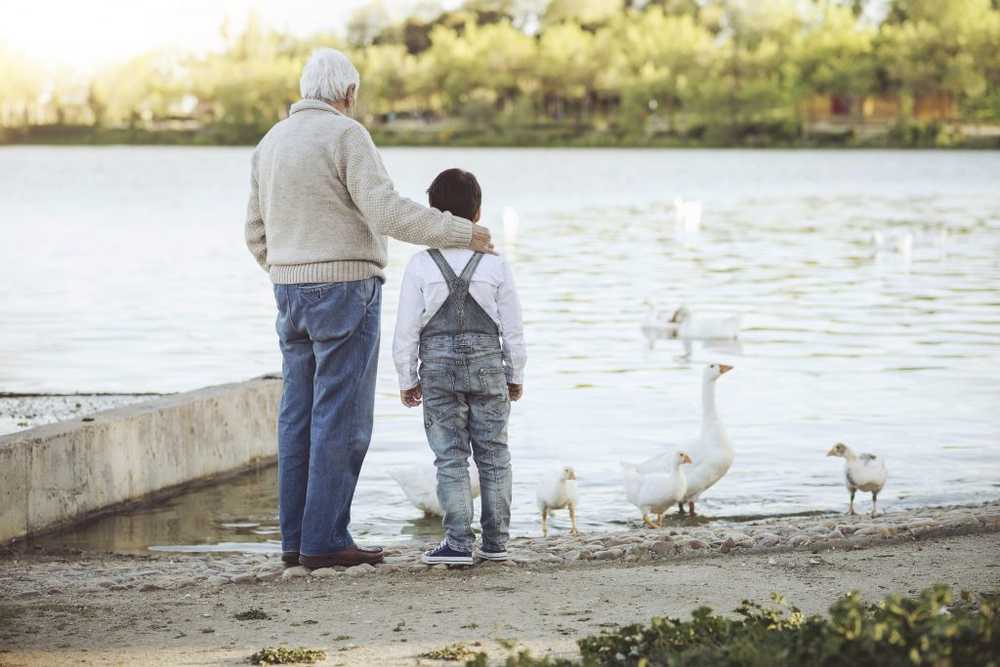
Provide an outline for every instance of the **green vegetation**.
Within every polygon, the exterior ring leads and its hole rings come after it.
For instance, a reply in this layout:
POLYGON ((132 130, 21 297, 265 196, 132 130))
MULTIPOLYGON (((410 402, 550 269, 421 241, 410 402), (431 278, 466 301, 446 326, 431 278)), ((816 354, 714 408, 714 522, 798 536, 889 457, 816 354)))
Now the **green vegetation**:
POLYGON ((270 616, 262 609, 258 608, 250 608, 249 610, 237 613, 233 616, 237 620, 245 621, 250 620, 270 620, 270 616))
POLYGON ((359 116, 382 144, 479 145, 898 145, 903 146, 1000 145, 1000 0, 499 0, 468 0, 455 11, 425 10, 402 21, 391 20, 377 0, 355 12, 345 34, 300 38, 268 29, 251 17, 242 33, 227 34, 225 51, 199 56, 166 52, 152 52, 102 72, 87 82, 63 73, 49 73, 0 48, 0 142, 253 144, 297 100, 297 79, 307 55, 320 44, 346 49, 362 73, 359 116))
POLYGON ((289 664, 311 664, 325 660, 327 656, 326 652, 318 649, 276 647, 266 647, 250 656, 248 660, 251 664, 266 665, 289 664))
MULTIPOLYGON (((995 599, 976 602, 965 593, 957 602, 947 586, 939 586, 924 590, 916 599, 891 595, 877 605, 866 605, 855 592, 844 597, 831 606, 829 618, 803 615, 797 608, 787 607, 779 595, 773 596, 778 608, 768 608, 745 601, 735 612, 736 618, 718 616, 706 607, 695 610, 690 621, 655 617, 648 626, 634 625, 579 641, 583 662, 555 659, 536 659, 525 653, 507 658, 506 667, 557 667, 611 665, 643 666, 656 665, 694 667, 793 667, 801 665, 821 665, 825 667, 986 667, 1000 665, 1000 617, 995 599)), ((480 652, 467 666, 486 667, 487 656, 480 652)))
POLYGON ((456 643, 441 648, 429 651, 420 655, 419 657, 428 659, 448 661, 461 661, 475 658, 476 654, 462 643, 456 643))

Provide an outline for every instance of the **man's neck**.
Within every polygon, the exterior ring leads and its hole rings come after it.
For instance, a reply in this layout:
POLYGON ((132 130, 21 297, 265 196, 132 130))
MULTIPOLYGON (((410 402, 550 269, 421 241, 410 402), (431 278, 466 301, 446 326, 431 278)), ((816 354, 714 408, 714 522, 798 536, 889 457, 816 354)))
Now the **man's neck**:
POLYGON ((332 107, 344 115, 348 115, 348 106, 345 101, 335 101, 327 99, 323 99, 324 102, 332 107))

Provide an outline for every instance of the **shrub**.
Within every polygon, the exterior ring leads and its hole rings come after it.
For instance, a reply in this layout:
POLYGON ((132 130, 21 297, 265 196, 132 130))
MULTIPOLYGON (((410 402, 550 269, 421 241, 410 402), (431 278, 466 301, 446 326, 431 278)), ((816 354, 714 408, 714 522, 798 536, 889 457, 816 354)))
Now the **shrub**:
POLYGON ((634 625, 578 641, 583 662, 547 659, 537 660, 524 653, 507 659, 507 667, 566 667, 574 665, 721 667, 774 667, 808 665, 827 667, 861 667, 868 665, 883 667, 995 667, 1000 664, 1000 625, 995 599, 976 602, 966 593, 957 602, 947 586, 936 586, 911 599, 893 595, 874 605, 866 605, 856 592, 844 596, 831 607, 829 617, 806 616, 775 594, 776 607, 765 607, 745 600, 731 618, 717 615, 705 606, 696 610, 688 622, 670 618, 654 618, 649 625, 634 625))

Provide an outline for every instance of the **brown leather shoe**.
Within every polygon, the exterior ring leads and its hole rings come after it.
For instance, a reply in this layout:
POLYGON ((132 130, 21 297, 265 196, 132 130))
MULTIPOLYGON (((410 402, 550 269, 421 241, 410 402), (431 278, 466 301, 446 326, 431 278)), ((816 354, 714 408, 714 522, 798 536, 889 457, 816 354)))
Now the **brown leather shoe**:
POLYGON ((289 567, 298 566, 300 563, 300 554, 296 551, 283 551, 282 554, 281 559, 284 564, 289 567))
POLYGON ((355 546, 328 554, 316 555, 300 555, 299 561, 302 566, 311 569, 317 569, 338 566, 349 567, 362 564, 374 565, 383 562, 384 556, 382 547, 366 548, 355 546))

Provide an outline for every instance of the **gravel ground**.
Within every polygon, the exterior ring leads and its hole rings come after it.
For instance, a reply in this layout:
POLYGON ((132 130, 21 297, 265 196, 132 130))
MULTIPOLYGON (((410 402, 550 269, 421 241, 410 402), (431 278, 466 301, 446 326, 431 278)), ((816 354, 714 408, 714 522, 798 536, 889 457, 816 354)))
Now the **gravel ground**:
POLYGON ((111 409, 152 399, 158 396, 146 394, 136 395, 77 394, 61 395, 0 395, 0 435, 12 433, 34 427, 66 420, 85 417, 104 410, 111 409))
POLYGON ((939 582, 980 593, 1000 589, 1000 502, 969 507, 914 510, 876 517, 819 516, 772 519, 723 528, 695 525, 574 537, 568 535, 515 540, 507 563, 483 563, 470 569, 421 566, 417 547, 389 550, 386 565, 327 570, 283 569, 278 559, 264 555, 132 557, 9 551, 0 558, 0 665, 66 664, 84 662, 123 664, 238 664, 255 650, 270 644, 304 645, 329 651, 328 664, 416 664, 418 654, 459 640, 502 659, 508 639, 537 653, 574 654, 576 639, 615 624, 646 621, 654 614, 685 615, 702 603, 727 611, 746 598, 763 602, 776 590, 807 612, 822 612, 845 591, 857 589, 873 600, 891 592, 910 593, 939 582), (270 619, 237 622, 234 613, 261 607, 270 619))

